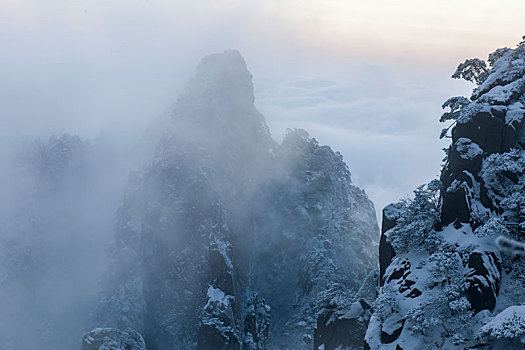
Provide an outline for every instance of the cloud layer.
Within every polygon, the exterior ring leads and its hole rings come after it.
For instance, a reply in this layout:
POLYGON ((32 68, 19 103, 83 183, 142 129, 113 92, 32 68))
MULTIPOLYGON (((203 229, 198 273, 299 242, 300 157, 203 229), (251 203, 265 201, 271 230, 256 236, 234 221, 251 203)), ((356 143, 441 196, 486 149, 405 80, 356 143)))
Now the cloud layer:
POLYGON ((449 96, 469 93, 471 86, 448 79, 458 62, 473 56, 483 57, 496 47, 514 44, 525 30, 521 16, 525 7, 523 2, 506 0, 495 8, 493 2, 468 0, 459 4, 451 1, 313 1, 299 0, 252 2, 233 0, 217 2, 206 0, 176 2, 165 0, 67 1, 3 0, 0 16, 0 44, 3 50, 0 60, 0 135, 19 133, 31 136, 67 132, 93 138, 103 131, 137 136, 173 101, 202 56, 235 47, 242 52, 254 77, 258 104, 276 135, 281 135, 287 127, 303 127, 320 140, 341 151, 349 163, 355 182, 367 189, 379 208, 388 202, 410 194, 413 187, 438 174, 442 143, 438 141, 440 105, 449 96))
POLYGON ((389 203, 410 195, 415 186, 425 183, 436 177, 440 169, 439 164, 444 155, 441 149, 447 145, 447 141, 439 140, 438 136, 442 126, 438 121, 441 112, 440 103, 451 94, 469 92, 465 85, 452 81, 446 76, 428 75, 423 79, 414 74, 396 72, 390 67, 380 67, 363 63, 356 72, 349 72, 345 82, 316 79, 261 83, 256 91, 258 106, 267 117, 270 126, 278 138, 288 128, 300 127, 307 130, 322 143, 330 145, 344 155, 353 175, 354 182, 365 189, 375 203, 378 216, 382 207, 389 203))

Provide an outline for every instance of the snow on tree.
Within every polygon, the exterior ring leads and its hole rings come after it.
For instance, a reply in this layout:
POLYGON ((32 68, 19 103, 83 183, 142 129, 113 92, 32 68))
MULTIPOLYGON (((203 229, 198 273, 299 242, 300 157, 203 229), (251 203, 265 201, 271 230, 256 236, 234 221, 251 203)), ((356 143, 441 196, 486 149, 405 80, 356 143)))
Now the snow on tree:
POLYGON ((525 346, 525 305, 515 305, 507 308, 502 311, 480 328, 478 335, 482 342, 489 342, 495 349, 523 349, 525 346))
POLYGON ((436 226, 439 221, 439 192, 441 188, 441 183, 437 179, 426 185, 419 186, 414 192, 414 200, 406 199, 403 203, 405 208, 400 214, 396 221, 397 223, 393 229, 389 231, 388 239, 396 251, 402 253, 414 248, 434 250, 439 241, 436 235, 436 226))
POLYGON ((472 59, 468 59, 457 67, 456 72, 452 76, 452 78, 458 79, 462 78, 468 81, 476 83, 479 86, 487 79, 488 73, 486 62, 477 58, 472 59))

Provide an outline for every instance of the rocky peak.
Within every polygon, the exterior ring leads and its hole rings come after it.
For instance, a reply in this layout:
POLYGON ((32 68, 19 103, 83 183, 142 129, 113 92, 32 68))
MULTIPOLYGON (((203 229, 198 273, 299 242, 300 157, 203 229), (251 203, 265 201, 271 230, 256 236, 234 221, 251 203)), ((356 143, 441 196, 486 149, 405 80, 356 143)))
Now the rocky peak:
POLYGON ((136 173, 135 180, 130 182, 118 216, 114 260, 107 289, 101 302, 99 326, 135 329, 143 334, 149 350, 180 349, 272 349, 277 348, 302 349, 311 346, 317 311, 327 301, 357 292, 360 280, 376 266, 374 253, 378 235, 374 209, 364 192, 351 184, 350 173, 340 154, 320 145, 303 130, 293 131, 279 147, 272 139, 263 117, 255 108, 251 75, 239 53, 231 50, 203 58, 172 113, 172 126, 166 136, 161 139, 152 162, 136 173), (325 292, 322 303, 318 292, 325 292))
MULTIPOLYGON (((441 119, 457 112, 456 122, 451 133, 452 142, 447 152, 447 161, 441 173, 443 203, 441 213, 442 225, 447 225, 454 221, 457 227, 462 223, 472 223, 476 228, 480 223, 474 218, 479 210, 473 203, 479 197, 482 205, 488 209, 494 209, 486 195, 486 187, 481 176, 483 165, 483 159, 492 154, 503 154, 515 148, 523 148, 520 142, 525 112, 525 77, 525 48, 522 44, 515 49, 499 49, 488 57, 492 67, 481 75, 480 85, 475 89, 470 100, 460 97, 453 97, 443 105, 451 108, 451 112, 446 112, 441 119), (463 105, 454 112, 453 102, 461 100, 463 105)), ((457 70, 461 71, 462 65, 457 70)))
POLYGON ((179 105, 186 107, 191 107, 204 104, 210 106, 222 108, 252 108, 254 103, 254 94, 253 90, 252 77, 241 54, 236 50, 227 50, 222 53, 212 54, 204 57, 198 65, 192 79, 186 84, 186 90, 180 97, 178 101, 179 105))
POLYGON ((275 143, 272 139, 264 118, 257 110, 254 105, 254 94, 252 77, 241 54, 235 50, 227 50, 222 53, 214 54, 204 57, 198 65, 194 74, 179 97, 171 117, 171 125, 169 135, 178 142, 192 145, 203 150, 229 167, 246 168, 258 169, 261 162, 254 163, 255 159, 261 160, 267 156, 269 149, 275 147, 275 143))

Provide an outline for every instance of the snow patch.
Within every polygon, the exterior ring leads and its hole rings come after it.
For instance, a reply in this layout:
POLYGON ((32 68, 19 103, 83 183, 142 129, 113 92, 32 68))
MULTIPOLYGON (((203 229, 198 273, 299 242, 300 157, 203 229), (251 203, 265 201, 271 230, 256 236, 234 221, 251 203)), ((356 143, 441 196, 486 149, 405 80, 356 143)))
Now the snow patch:
POLYGON ((521 122, 525 113, 525 109, 524 105, 520 102, 516 102, 508 106, 507 112, 505 118, 505 120, 506 124, 511 125, 515 122, 521 122))
POLYGON ((461 158, 467 160, 471 160, 478 156, 480 156, 483 152, 483 150, 478 145, 467 138, 459 138, 456 142, 456 149, 458 152, 461 158))
POLYGON ((525 305, 514 305, 516 306, 511 306, 502 311, 480 329, 480 334, 482 337, 486 337, 494 339, 509 339, 518 340, 520 343, 525 345, 525 305))
POLYGON ((355 302, 353 303, 352 303, 348 311, 347 311, 339 318, 348 319, 354 319, 360 317, 364 312, 364 310, 360 302, 355 302))

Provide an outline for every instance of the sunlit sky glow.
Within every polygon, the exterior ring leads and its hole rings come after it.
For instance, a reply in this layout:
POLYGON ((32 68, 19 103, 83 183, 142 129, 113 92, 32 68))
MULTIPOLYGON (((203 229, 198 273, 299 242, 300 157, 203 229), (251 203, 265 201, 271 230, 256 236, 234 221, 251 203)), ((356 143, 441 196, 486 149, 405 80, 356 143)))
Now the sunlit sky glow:
POLYGON ((343 153, 357 184, 365 188, 379 209, 387 203, 409 195, 414 187, 438 175, 444 142, 438 140, 440 105, 449 96, 469 93, 473 86, 449 78, 458 63, 470 57, 484 58, 497 47, 514 46, 525 32, 525 1, 381 0, 360 1, 346 0, 194 1, 124 0, 112 1, 0 0, 0 131, 32 135, 68 132, 92 138, 105 129, 132 134, 142 130, 174 100, 201 56, 229 48, 240 49, 254 77, 258 107, 265 116, 275 137, 279 140, 287 127, 304 127, 315 137, 343 153))

